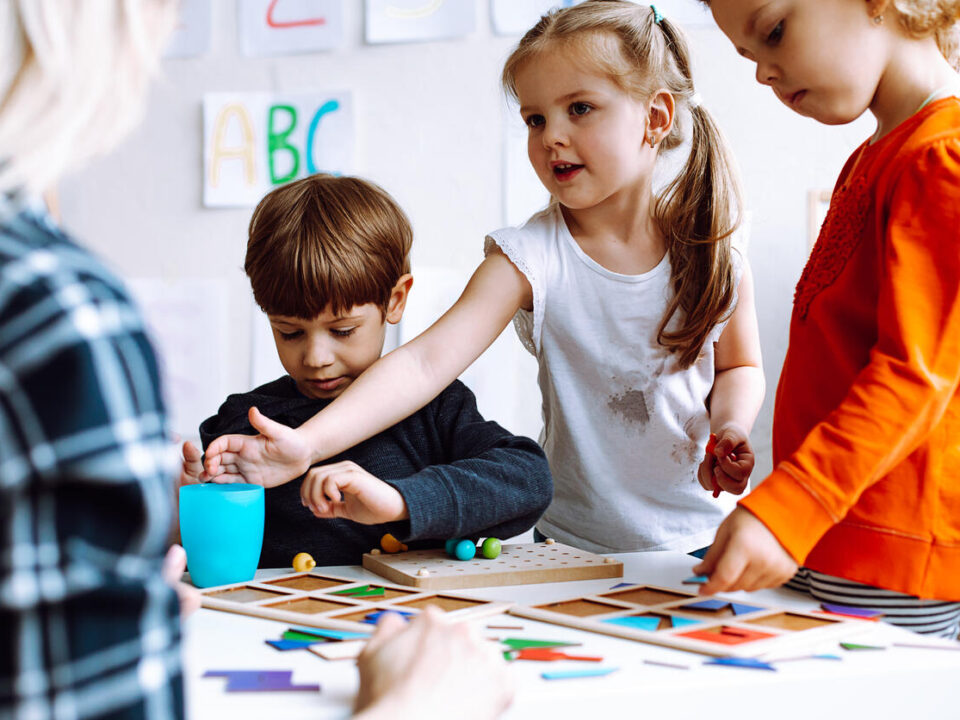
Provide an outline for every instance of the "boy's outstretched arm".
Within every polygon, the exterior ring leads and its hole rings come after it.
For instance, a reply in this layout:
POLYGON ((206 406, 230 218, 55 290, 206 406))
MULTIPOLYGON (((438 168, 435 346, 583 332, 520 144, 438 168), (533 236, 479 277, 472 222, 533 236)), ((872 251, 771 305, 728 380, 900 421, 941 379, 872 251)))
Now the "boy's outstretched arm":
POLYGON ((268 487, 286 482, 298 476, 315 463, 339 453, 395 424, 424 406, 468 367, 498 336, 520 307, 532 308, 532 289, 522 273, 500 251, 490 252, 475 272, 460 298, 446 313, 421 335, 377 361, 358 378, 329 406, 295 430, 265 423, 255 424, 261 436, 222 436, 207 446, 205 469, 213 479, 222 474, 250 479, 268 487))
POLYGON ((715 447, 705 457, 699 468, 698 479, 704 488, 740 494, 745 490, 755 463, 754 453, 749 440, 749 435, 763 400, 765 387, 754 298, 753 281, 749 266, 744 258, 737 305, 717 343, 715 358, 715 378, 710 397, 710 430, 716 437, 715 447))

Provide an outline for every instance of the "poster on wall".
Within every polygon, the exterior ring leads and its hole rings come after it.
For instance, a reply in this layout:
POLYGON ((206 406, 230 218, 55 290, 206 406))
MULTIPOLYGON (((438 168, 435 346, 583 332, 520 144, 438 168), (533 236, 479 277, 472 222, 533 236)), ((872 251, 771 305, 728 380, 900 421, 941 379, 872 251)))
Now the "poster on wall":
POLYGON ((209 0, 180 0, 178 14, 178 20, 164 53, 164 58, 184 58, 201 56, 209 52, 211 42, 212 20, 212 12, 209 0))
MULTIPOLYGON (((542 15, 556 8, 564 8, 579 4, 582 0, 491 0, 492 25, 495 33, 502 35, 522 35, 534 25, 542 15)), ((685 27, 713 26, 712 17, 704 4, 693 0, 659 0, 655 4, 658 11, 669 20, 685 27)), ((636 4, 649 5, 649 2, 639 2, 636 4)))
POLYGON ((339 174, 351 171, 353 155, 353 114, 351 93, 332 92, 270 94, 266 93, 210 93, 204 96, 203 112, 204 182, 204 205, 208 207, 239 207, 255 205, 266 192, 277 186, 306 175, 321 172, 339 174))
POLYGON ((371 43, 392 43, 424 41, 467 36, 474 31, 476 12, 474 0, 366 0, 366 42, 371 43))
POLYGON ((244 55, 254 57, 305 53, 329 50, 340 47, 343 42, 343 17, 342 0, 237 0, 237 13, 241 47, 244 55))

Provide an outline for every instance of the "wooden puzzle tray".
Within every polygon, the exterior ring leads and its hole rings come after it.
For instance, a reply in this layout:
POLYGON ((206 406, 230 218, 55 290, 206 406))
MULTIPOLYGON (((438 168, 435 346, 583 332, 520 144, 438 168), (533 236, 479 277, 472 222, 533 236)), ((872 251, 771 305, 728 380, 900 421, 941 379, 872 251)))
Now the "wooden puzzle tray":
POLYGON ((479 557, 464 562, 452 558, 442 549, 412 551, 385 555, 378 550, 363 555, 363 567, 395 583, 425 589, 452 589, 613 578, 623 577, 623 566, 620 561, 549 540, 539 543, 503 545, 499 556, 493 560, 479 557))
POLYGON ((428 606, 434 606, 449 614, 451 620, 465 620, 501 614, 510 607, 511 603, 481 600, 461 594, 427 592, 387 584, 358 581, 313 570, 271 578, 260 582, 254 581, 208 588, 201 591, 202 606, 211 609, 248 615, 298 625, 358 632, 372 632, 373 625, 364 621, 370 615, 386 610, 415 614, 428 606))
POLYGON ((799 645, 815 644, 823 640, 846 637, 876 626, 873 622, 835 615, 789 610, 747 601, 733 601, 713 596, 701 596, 665 588, 637 584, 594 595, 572 597, 566 600, 530 606, 515 606, 508 611, 512 615, 652 644, 714 656, 755 657, 799 645))

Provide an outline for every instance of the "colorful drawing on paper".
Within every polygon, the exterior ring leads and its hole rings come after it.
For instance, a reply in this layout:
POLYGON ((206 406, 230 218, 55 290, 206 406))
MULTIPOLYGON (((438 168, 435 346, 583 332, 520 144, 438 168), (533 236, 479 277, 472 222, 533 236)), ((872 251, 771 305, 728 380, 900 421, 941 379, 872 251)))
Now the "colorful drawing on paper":
POLYGON ((341 0, 237 0, 238 25, 242 50, 245 55, 255 57, 306 53, 330 50, 340 47, 343 43, 343 9, 341 0))
POLYGON ((371 44, 425 41, 461 37, 471 34, 475 29, 476 6, 474 0, 366 0, 366 41, 371 44))
POLYGON ((349 173, 353 152, 353 116, 351 95, 347 92, 331 94, 318 92, 274 95, 263 93, 238 94, 212 93, 204 96, 204 204, 209 207, 255 205, 264 194, 274 187, 306 175, 318 172, 349 173))

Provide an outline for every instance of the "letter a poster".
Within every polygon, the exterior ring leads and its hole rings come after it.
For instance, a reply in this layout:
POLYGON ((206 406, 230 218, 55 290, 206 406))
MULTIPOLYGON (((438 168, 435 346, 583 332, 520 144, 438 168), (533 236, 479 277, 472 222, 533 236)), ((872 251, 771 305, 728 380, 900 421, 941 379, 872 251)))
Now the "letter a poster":
POLYGON ((318 172, 344 174, 352 171, 354 139, 352 98, 348 91, 334 92, 271 94, 267 93, 212 93, 205 95, 203 115, 204 137, 204 205, 208 207, 242 207, 255 205, 262 196, 278 185, 318 172))

